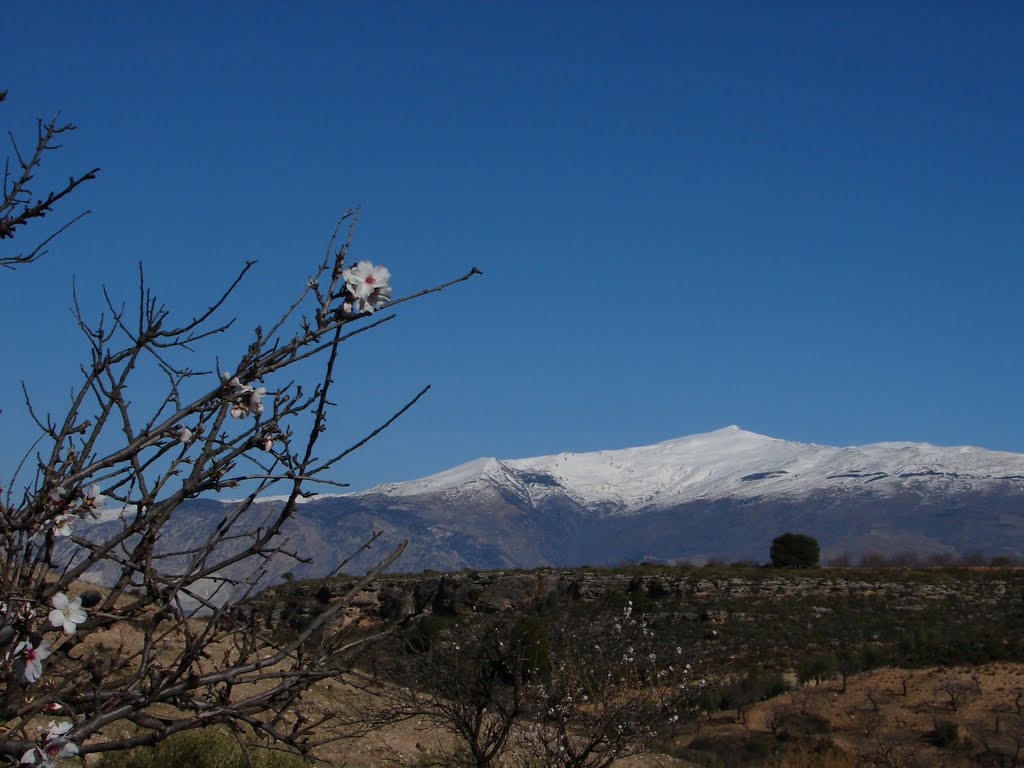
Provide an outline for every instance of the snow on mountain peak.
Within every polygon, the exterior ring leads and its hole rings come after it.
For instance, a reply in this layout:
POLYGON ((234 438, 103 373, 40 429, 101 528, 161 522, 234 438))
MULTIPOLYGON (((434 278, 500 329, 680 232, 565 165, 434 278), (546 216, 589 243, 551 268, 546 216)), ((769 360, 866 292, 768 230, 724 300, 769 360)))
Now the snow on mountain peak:
POLYGON ((415 480, 396 483, 387 483, 375 486, 359 493, 381 493, 393 495, 415 495, 457 488, 478 481, 498 468, 499 461, 492 457, 481 457, 441 472, 415 480))
POLYGON ((971 482, 988 478, 1024 478, 1024 454, 1004 453, 969 447, 940 447, 924 443, 891 442, 843 448, 788 441, 761 435, 733 425, 717 430, 673 439, 646 446, 584 453, 571 452, 514 460, 482 458, 418 480, 377 486, 362 493, 413 496, 441 491, 461 493, 508 487, 535 500, 559 492, 581 503, 607 505, 626 510, 712 498, 778 495, 792 497, 853 482, 881 491, 924 479, 971 482))

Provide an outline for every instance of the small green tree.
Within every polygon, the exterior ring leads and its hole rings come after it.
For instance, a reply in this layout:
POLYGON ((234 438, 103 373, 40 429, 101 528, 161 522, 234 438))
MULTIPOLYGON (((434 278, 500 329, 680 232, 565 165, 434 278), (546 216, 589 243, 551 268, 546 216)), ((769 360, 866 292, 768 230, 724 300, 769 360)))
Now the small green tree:
POLYGON ((813 654, 799 658, 797 665, 797 676, 799 684, 804 684, 812 680, 819 685, 823 680, 831 678, 837 670, 838 662, 834 654, 813 654))
POLYGON ((773 539, 770 550, 770 557, 773 567, 802 568, 818 567, 820 558, 820 549, 817 540, 813 537, 803 534, 788 532, 773 539))

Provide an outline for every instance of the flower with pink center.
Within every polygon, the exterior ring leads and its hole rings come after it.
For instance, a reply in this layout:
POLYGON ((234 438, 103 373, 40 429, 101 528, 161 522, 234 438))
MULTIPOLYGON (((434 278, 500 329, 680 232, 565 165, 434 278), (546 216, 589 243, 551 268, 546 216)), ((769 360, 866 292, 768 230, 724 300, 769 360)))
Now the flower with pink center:
POLYGON ((354 298, 362 300, 366 299, 375 291, 389 287, 390 271, 384 266, 375 266, 369 260, 362 260, 352 267, 343 270, 342 276, 346 283, 347 288, 354 298))
POLYGON ((94 510, 103 504, 105 497, 100 494, 100 489, 98 485, 93 484, 83 491, 83 502, 82 500, 83 511, 89 511, 94 510))
POLYGON ((56 535, 64 537, 69 537, 72 533, 72 528, 70 524, 70 516, 61 514, 54 517, 52 521, 53 530, 56 535))
POLYGON ((64 592, 57 592, 51 600, 53 607, 49 614, 49 620, 52 626, 63 629, 64 633, 68 635, 74 634, 78 625, 86 621, 88 617, 87 613, 82 607, 82 601, 80 597, 70 599, 64 592))
POLYGON ((25 682, 32 683, 37 681, 42 675, 42 661, 52 654, 47 640, 42 640, 38 646, 32 646, 30 642, 24 641, 17 645, 14 652, 16 663, 21 667, 20 676, 25 682))
POLYGON ((73 727, 73 723, 69 721, 59 722, 51 721, 48 728, 42 730, 43 743, 41 747, 34 747, 25 753, 19 761, 23 764, 37 765, 47 768, 55 767, 58 760, 75 756, 80 752, 78 746, 64 737, 73 727))
POLYGON ((47 495, 48 500, 56 506, 62 506, 67 493, 66 489, 62 486, 57 486, 49 491, 47 495))

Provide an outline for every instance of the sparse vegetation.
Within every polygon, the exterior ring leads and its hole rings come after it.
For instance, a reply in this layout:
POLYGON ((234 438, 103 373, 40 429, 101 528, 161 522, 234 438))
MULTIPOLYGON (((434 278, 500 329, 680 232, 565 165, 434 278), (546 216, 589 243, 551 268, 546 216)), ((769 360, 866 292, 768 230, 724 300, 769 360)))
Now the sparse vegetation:
MULTIPOLYGON (((441 652, 493 621, 509 627, 524 621, 546 638, 562 623, 606 634, 620 613, 641 596, 656 655, 681 649, 694 670, 693 689, 675 726, 659 728, 650 747, 706 765, 852 765, 869 754, 876 764, 908 764, 935 747, 929 735, 938 719, 958 722, 959 742, 943 749, 948 766, 985 750, 1003 755, 1013 753, 1024 685, 996 687, 983 672, 968 674, 962 671, 1001 661, 1024 662, 1024 572, 1015 570, 939 569, 815 570, 755 568, 692 568, 643 564, 620 569, 543 569, 465 574, 427 574, 385 578, 379 588, 381 615, 390 615, 413 594, 427 616, 406 626, 402 653, 415 657, 429 647, 441 652), (923 722, 912 728, 892 713, 915 705, 923 722), (1001 712, 978 717, 985 701, 997 701, 1001 712), (709 737, 709 743, 690 749, 693 736, 709 737), (766 734, 775 742, 765 759, 766 734), (932 671, 940 663, 946 673, 932 671)), ((287 594, 288 601, 316 602, 316 585, 299 583, 262 596, 272 602, 276 593, 287 594)), ((517 720, 530 724, 536 708, 523 701, 517 720)), ((388 680, 388 658, 373 661, 378 679, 388 680)), ((385 657, 396 653, 380 645, 385 657)), ((330 591, 344 589, 341 580, 330 591)))
POLYGON ((525 768, 603 768, 634 752, 690 711, 695 690, 690 684, 691 668, 682 648, 667 650, 646 618, 636 612, 632 603, 611 599, 596 605, 552 600, 550 594, 518 610, 479 616, 471 613, 432 627, 429 648, 421 641, 422 633, 415 630, 390 646, 380 645, 373 669, 391 685, 383 708, 403 716, 420 716, 453 735, 467 764, 478 768, 511 764, 525 768))
POLYGON ((313 765, 298 756, 257 744, 248 743, 223 728, 206 728, 175 734, 157 745, 150 747, 139 747, 129 750, 106 754, 96 764, 97 768, 302 768, 313 765))

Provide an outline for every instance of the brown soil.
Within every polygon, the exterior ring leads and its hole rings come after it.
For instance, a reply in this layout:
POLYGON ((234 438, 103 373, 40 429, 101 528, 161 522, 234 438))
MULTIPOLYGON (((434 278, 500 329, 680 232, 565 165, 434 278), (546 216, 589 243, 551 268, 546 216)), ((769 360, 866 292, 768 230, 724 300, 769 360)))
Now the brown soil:
MULTIPOLYGON (((972 668, 906 670, 887 668, 850 677, 845 692, 839 679, 799 688, 774 699, 760 703, 747 712, 745 725, 736 711, 720 711, 681 728, 665 751, 681 751, 696 738, 744 740, 758 735, 774 738, 788 755, 768 764, 785 768, 832 767, 871 765, 941 768, 982 765, 1011 765, 1018 742, 1024 743, 1024 718, 1018 712, 1018 695, 1024 707, 1024 664, 999 663, 972 668), (813 714, 827 725, 827 733, 801 733, 792 725, 779 727, 786 715, 813 714), (957 724, 958 740, 946 746, 930 744, 929 735, 942 720, 957 724), (814 746, 830 740, 843 754, 814 752, 814 746)), ((421 718, 386 727, 354 740, 343 740, 319 749, 317 756, 331 765, 352 768, 401 768, 427 764, 442 765, 455 746, 453 738, 421 718)), ((697 764, 662 753, 650 752, 615 762, 616 768, 679 768, 697 764)), ((315 710, 339 705, 337 683, 330 690, 320 687, 307 702, 315 710)))

